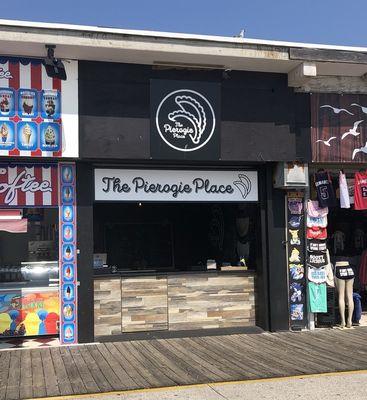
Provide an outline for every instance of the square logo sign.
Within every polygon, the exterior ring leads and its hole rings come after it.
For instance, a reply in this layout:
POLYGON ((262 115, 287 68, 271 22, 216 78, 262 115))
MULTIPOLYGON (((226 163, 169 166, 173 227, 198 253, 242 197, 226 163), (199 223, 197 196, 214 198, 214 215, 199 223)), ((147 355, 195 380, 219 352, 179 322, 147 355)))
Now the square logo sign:
POLYGON ((220 84, 204 82, 159 80, 151 80, 150 84, 151 114, 151 157, 157 159, 170 159, 217 160, 220 156, 220 84))

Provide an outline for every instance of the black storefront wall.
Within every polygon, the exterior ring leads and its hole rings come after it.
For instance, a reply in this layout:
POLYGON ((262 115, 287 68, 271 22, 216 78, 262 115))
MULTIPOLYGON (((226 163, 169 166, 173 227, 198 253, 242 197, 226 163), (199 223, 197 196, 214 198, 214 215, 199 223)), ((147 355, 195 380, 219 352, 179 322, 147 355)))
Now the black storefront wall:
POLYGON ((220 91, 220 96, 211 94, 210 101, 214 102, 215 111, 219 117, 216 138, 220 134, 219 147, 219 158, 214 150, 210 155, 202 153, 201 158, 191 154, 191 159, 250 162, 310 160, 310 125, 309 121, 310 101, 308 94, 295 93, 287 85, 287 75, 279 74, 231 71, 228 79, 223 79, 222 70, 160 70, 144 65, 124 64, 80 61, 79 68, 80 157, 84 158, 103 159, 147 160, 154 159, 189 160, 177 151, 163 156, 156 153, 151 141, 151 102, 151 80, 166 80, 171 90, 174 86, 174 81, 192 82, 190 89, 207 84, 216 84, 220 91))
POLYGON ((93 341, 93 200, 93 168, 96 163, 131 168, 131 167, 150 168, 154 165, 166 168, 241 168, 250 164, 259 170, 259 197, 261 209, 262 254, 257 273, 257 322, 263 329, 275 331, 289 328, 287 273, 285 250, 285 191, 273 188, 272 175, 275 161, 301 160, 307 162, 310 158, 310 134, 309 96, 305 94, 296 94, 288 88, 286 75, 244 72, 230 72, 230 79, 223 80, 221 71, 155 70, 151 66, 89 62, 79 62, 80 155, 82 160, 78 164, 78 221, 80 229, 78 237, 80 253, 79 258, 81 286, 79 290, 80 302, 79 312, 80 328, 79 338, 82 342, 93 341), (194 89, 202 84, 211 84, 220 92, 216 104, 216 115, 218 127, 212 149, 200 157, 192 156, 186 157, 170 151, 163 153, 152 145, 151 118, 151 81, 165 79, 170 90, 180 81, 191 82, 189 89, 194 89))

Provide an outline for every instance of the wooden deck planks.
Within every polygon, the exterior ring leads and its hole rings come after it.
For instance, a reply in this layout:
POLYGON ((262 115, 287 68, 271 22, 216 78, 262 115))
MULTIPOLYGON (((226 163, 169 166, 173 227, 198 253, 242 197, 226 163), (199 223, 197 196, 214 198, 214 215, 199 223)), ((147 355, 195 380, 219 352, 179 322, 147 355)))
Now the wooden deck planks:
POLYGON ((255 335, 240 334, 131 341, 76 346, 5 351, 0 351, 0 400, 11 400, 38 397, 95 393, 121 390, 246 379, 251 379, 337 371, 367 369, 367 327, 348 330, 319 330, 312 332, 299 332, 267 333, 255 335))

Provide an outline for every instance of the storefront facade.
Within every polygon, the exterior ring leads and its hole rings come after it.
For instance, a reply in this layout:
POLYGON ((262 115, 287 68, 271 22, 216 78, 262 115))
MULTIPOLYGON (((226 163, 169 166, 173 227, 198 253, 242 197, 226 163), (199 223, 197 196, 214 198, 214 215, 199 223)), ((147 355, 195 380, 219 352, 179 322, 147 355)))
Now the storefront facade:
MULTIPOLYGON (((309 232, 307 243, 313 242, 314 249, 307 245, 307 253, 309 282, 323 295, 322 307, 310 303, 310 327, 338 326, 343 328, 365 323, 362 313, 366 308, 365 250, 366 246, 366 227, 365 220, 367 203, 365 202, 366 190, 366 152, 365 115, 366 95, 347 89, 344 94, 330 93, 315 93, 311 95, 312 125, 312 163, 310 167, 310 188, 309 197, 314 203, 324 207, 323 211, 316 211, 324 215, 319 219, 322 225, 311 228, 315 221, 308 216, 307 229, 319 230, 319 238, 311 239, 315 232, 309 232), (329 258, 325 263, 331 263, 333 278, 315 280, 313 271, 323 271, 325 264, 323 255, 326 251, 329 258), (320 258, 320 265, 311 265, 311 261, 320 258), (320 291, 321 286, 327 287, 320 291)), ((313 209, 307 214, 314 214, 313 209)), ((363 86, 359 89, 363 92, 363 86)))
POLYGON ((47 75, 41 59, 0 56, 0 123, 1 141, 0 145, 1 167, 0 171, 1 257, 0 275, 1 317, 0 338, 53 336, 60 339, 60 343, 76 343, 78 339, 77 332, 77 277, 76 244, 77 231, 76 216, 75 164, 72 160, 78 158, 77 71, 77 63, 71 61, 67 68, 69 80, 64 82, 47 75))
POLYGON ((273 170, 276 162, 307 159, 309 150, 308 95, 292 93, 284 76, 277 74, 260 74, 233 71, 229 80, 224 78, 221 70, 170 69, 141 65, 113 63, 79 62, 80 157, 78 179, 79 263, 94 265, 94 269, 80 268, 79 278, 93 283, 93 289, 81 301, 94 309, 93 315, 84 315, 80 330, 86 325, 91 339, 131 332, 162 330, 188 330, 233 327, 259 326, 267 330, 289 329, 288 299, 285 236, 285 191, 273 188, 273 170), (304 110, 303 116, 296 113, 299 109, 304 110))

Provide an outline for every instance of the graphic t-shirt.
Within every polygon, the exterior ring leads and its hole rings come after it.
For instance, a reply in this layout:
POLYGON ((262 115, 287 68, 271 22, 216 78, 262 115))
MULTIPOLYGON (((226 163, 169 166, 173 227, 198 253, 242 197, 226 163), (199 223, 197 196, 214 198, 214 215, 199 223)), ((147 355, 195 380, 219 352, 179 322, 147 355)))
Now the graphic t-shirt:
POLYGON ((315 173, 315 183, 319 205, 321 208, 328 207, 332 207, 336 206, 336 199, 334 190, 330 176, 327 172, 323 171, 324 172, 319 172, 315 173))
POLYGON ((348 187, 346 178, 345 174, 343 174, 340 170, 339 177, 339 181, 340 201, 340 207, 343 208, 350 208, 350 199, 348 187))
POLYGON ((326 313, 327 311, 327 295, 326 284, 316 284, 312 282, 308 282, 309 303, 309 307, 311 312, 318 313, 326 313))
POLYGON ((355 175, 354 197, 354 204, 355 210, 366 210, 367 208, 367 172, 356 172, 355 175))

